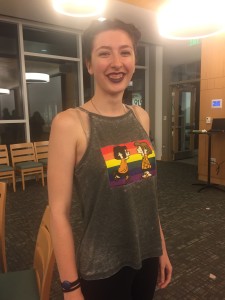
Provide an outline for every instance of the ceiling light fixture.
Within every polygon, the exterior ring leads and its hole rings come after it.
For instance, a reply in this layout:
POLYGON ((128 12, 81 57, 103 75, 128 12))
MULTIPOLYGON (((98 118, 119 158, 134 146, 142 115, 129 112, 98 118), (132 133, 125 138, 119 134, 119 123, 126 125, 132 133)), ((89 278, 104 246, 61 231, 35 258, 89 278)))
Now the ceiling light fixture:
POLYGON ((9 89, 1 88, 0 89, 0 94, 10 94, 10 90, 9 89))
POLYGON ((99 22, 103 22, 107 19, 104 17, 99 17, 98 20, 99 22))
POLYGON ((65 15, 75 17, 88 17, 95 16, 101 14, 104 10, 105 9, 107 0, 96 0, 98 1, 90 0, 52 0, 54 9, 58 12, 65 15))
POLYGON ((50 81, 50 76, 48 74, 42 73, 26 73, 26 82, 29 83, 46 83, 50 81))
POLYGON ((170 39, 183 40, 187 40, 195 38, 203 38, 217 34, 225 31, 225 17, 224 19, 225 1, 223 0, 181 0, 170 0, 160 7, 158 12, 157 17, 159 32, 162 36, 170 39))

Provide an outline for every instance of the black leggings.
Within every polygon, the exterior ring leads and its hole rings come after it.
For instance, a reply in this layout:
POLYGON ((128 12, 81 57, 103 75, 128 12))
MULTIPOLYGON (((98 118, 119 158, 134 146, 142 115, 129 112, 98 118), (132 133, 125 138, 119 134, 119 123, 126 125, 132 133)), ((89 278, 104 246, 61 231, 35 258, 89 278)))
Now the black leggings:
POLYGON ((123 267, 119 272, 112 276, 108 278, 99 280, 85 280, 81 279, 81 287, 85 300, 149 300, 153 299, 154 294, 157 281, 158 272, 159 260, 158 258, 151 258, 143 261, 141 269, 137 270, 130 267, 123 267))

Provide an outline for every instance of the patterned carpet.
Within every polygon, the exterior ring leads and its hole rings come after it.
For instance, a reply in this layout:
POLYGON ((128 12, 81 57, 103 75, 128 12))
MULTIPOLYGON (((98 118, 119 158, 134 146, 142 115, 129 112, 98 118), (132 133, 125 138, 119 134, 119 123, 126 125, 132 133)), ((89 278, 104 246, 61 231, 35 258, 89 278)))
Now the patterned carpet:
MULTIPOLYGON (((155 300, 225 300, 225 193, 215 189, 206 189, 199 193, 199 186, 191 185, 197 181, 197 166, 180 162, 160 162, 158 164, 158 180, 159 212, 167 243, 168 250, 173 266, 173 279, 169 287, 164 290, 157 290, 155 294, 155 300)), ((6 242, 8 267, 10 271, 28 268, 32 266, 35 241, 42 214, 47 203, 47 188, 32 180, 26 183, 26 192, 22 191, 21 184, 17 182, 17 192, 13 194, 12 187, 8 188, 6 211, 6 242)), ((63 297, 59 287, 58 274, 55 267, 51 292, 51 300, 62 300, 63 297)))

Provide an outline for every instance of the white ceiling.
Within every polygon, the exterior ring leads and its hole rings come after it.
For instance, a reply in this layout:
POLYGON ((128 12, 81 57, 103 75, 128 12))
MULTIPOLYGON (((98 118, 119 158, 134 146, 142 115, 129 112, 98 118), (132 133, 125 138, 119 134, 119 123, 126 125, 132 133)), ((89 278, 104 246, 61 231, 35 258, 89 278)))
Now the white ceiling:
MULTIPOLYGON (((200 46, 189 47, 187 41, 171 41, 161 38, 158 33, 156 22, 156 17, 155 13, 149 10, 129 4, 114 0, 109 0, 107 8, 104 16, 107 18, 116 18, 121 19, 126 22, 134 23, 142 32, 142 41, 156 44, 163 45, 165 50, 164 52, 166 56, 173 65, 176 65, 200 60, 200 46)), ((67 27, 78 30, 81 30, 85 29, 93 18, 89 18, 85 19, 81 18, 74 18, 61 15, 54 11, 51 0, 0 0, 0 15, 11 16, 23 19, 32 20, 39 22, 67 27)))

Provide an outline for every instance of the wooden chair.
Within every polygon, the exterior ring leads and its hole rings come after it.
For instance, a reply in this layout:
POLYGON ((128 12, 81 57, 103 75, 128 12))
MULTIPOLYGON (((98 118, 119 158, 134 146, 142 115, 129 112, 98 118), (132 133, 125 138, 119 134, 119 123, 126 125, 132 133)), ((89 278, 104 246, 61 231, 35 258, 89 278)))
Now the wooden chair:
POLYGON ((7 184, 4 182, 0 182, 0 273, 3 272, 7 272, 6 249, 5 246, 5 208, 6 200, 7 184))
POLYGON ((50 215, 49 207, 47 206, 42 219, 39 229, 35 248, 33 268, 31 269, 0 274, 0 299, 5 300, 50 300, 50 294, 51 284, 55 260, 51 238, 49 230, 49 221, 50 215))
POLYGON ((49 141, 37 141, 39 142, 34 142, 34 147, 35 151, 36 161, 42 163, 45 170, 47 169, 48 159, 48 149, 49 141))
POLYGON ((0 180, 3 179, 11 180, 13 184, 13 188, 14 192, 16 191, 16 187, 15 172, 12 166, 10 166, 9 159, 9 157, 7 147, 6 145, 0 145, 0 180))
POLYGON ((32 175, 41 175, 42 180, 42 184, 44 187, 44 176, 43 167, 42 163, 36 162, 34 147, 33 143, 29 142, 31 143, 11 144, 10 146, 10 150, 12 162, 15 172, 17 172, 21 175, 22 181, 22 187, 24 191, 25 189, 25 176, 32 175))

